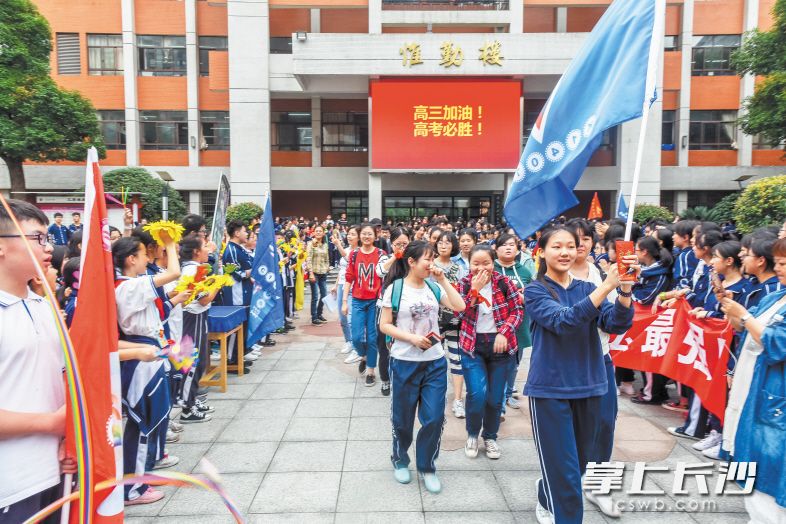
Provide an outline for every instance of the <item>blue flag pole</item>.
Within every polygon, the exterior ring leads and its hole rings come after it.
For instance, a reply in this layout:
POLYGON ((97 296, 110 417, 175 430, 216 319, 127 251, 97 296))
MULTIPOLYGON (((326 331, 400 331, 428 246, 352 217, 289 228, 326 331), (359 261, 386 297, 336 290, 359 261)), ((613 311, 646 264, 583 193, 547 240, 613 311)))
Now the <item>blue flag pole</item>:
POLYGON ((655 14, 653 30, 650 46, 645 95, 651 92, 652 98, 645 97, 642 112, 642 117, 634 167, 631 193, 625 232, 625 240, 630 241, 638 188, 645 143, 646 132, 651 107, 658 97, 656 84, 658 79, 659 64, 662 56, 665 25, 666 0, 655 0, 655 14))

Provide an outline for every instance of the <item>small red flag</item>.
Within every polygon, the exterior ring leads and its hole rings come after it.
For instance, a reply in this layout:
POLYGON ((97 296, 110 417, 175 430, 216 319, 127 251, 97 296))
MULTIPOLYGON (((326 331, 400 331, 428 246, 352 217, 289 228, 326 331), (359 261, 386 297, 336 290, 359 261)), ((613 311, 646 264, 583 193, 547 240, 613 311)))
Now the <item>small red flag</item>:
POLYGON ((595 192, 593 197, 588 215, 588 219, 590 220, 603 218, 603 211, 599 199, 598 194, 599 193, 595 192))

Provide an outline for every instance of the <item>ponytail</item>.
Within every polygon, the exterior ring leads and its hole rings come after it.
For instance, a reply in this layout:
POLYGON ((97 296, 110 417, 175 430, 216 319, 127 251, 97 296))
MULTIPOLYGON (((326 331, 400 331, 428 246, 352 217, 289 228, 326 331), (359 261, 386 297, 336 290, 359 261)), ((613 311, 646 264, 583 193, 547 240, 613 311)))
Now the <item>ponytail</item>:
POLYGON ((385 278, 383 284, 383 288, 388 286, 396 280, 404 278, 408 275, 410 269, 408 261, 411 258, 416 261, 428 254, 435 255, 435 249, 431 243, 424 241, 411 241, 405 250, 402 258, 396 259, 385 278))

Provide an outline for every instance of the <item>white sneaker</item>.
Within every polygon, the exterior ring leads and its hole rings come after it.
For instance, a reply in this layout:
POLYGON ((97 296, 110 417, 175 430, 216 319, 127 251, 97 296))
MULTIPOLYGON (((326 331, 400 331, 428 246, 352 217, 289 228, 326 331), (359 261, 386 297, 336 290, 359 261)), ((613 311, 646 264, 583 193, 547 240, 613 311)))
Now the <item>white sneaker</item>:
POLYGON ((258 360, 259 357, 256 355, 252 353, 247 353, 249 354, 244 355, 244 361, 247 362, 252 362, 258 360))
POLYGON ((716 430, 711 430, 710 434, 706 437, 698 442, 694 443, 692 446, 693 449, 697 451, 704 451, 714 447, 722 442, 722 434, 717 432, 716 430))
POLYGON ((345 364, 351 364, 359 361, 363 358, 354 350, 352 350, 344 361, 345 364))
POLYGON ((622 382, 619 387, 619 392, 626 395, 631 396, 635 395, 635 390, 632 384, 628 382, 622 382))
POLYGON ((169 430, 167 430, 166 437, 166 443, 175 443, 179 441, 180 440, 180 436, 179 434, 169 430))
POLYGON ((452 411, 455 417, 463 420, 466 416, 465 410, 464 403, 462 399, 455 399, 452 406, 452 411))
POLYGON ((542 506, 539 501, 538 496, 541 479, 537 479, 535 483, 535 487, 536 509, 535 511, 536 515, 536 519, 539 524, 554 524, 554 518, 550 511, 542 506))
POLYGON ((162 459, 155 462, 153 469, 155 470, 168 468, 177 465, 179 462, 179 458, 175 456, 169 455, 165 455, 162 459))
POLYGON ((487 458, 494 460, 501 458, 501 450, 497 444, 496 440, 488 439, 484 440, 486 450, 486 454, 487 458))
POLYGON ((478 454, 478 441, 477 437, 468 437, 465 447, 465 455, 469 458, 476 458, 478 454))
POLYGON ((597 506, 604 515, 614 518, 621 518, 621 513, 615 505, 611 495, 599 495, 595 494, 590 491, 584 491, 584 494, 588 501, 597 506))
POLYGON ((702 455, 708 458, 715 460, 722 460, 720 456, 721 448, 721 443, 719 443, 714 446, 710 448, 706 449, 702 451, 702 455))
POLYGON ((344 346, 340 351, 340 354, 347 354, 353 351, 355 349, 354 348, 351 342, 346 342, 344 346))

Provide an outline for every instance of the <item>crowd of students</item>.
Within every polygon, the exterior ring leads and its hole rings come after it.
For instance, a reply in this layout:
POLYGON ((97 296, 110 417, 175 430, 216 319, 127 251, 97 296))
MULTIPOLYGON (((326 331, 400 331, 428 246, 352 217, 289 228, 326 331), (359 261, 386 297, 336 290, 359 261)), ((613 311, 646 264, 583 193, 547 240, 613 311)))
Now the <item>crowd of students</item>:
MULTIPOLYGON (((518 238, 510 228, 493 226, 485 220, 454 223, 441 216, 395 224, 374 220, 356 225, 329 217, 325 220, 276 219, 276 239, 284 288, 285 332, 292 330, 295 312, 303 307, 305 283, 311 287, 310 323, 322 327, 325 303, 335 298, 345 344, 339 352, 369 388, 380 384, 380 394, 390 398, 392 433, 391 464, 397 482, 411 483, 409 448, 415 443, 415 469, 432 494, 442 490, 437 468, 449 382, 452 386, 451 413, 466 422, 465 456, 473 460, 482 450, 489 459, 500 460, 503 451, 497 437, 507 409, 520 409, 520 394, 526 394, 542 476, 536 483, 538 522, 581 523, 584 496, 608 516, 620 516, 612 498, 583 491, 581 484, 588 462, 607 462, 611 458, 619 396, 685 413, 685 423, 668 431, 696 441, 695 448, 711 458, 759 463, 756 492, 745 500, 749 514, 786 515, 786 427, 784 423, 786 380, 786 226, 763 228, 741 237, 710 222, 652 222, 633 227, 634 252, 621 261, 634 280, 620 279, 614 242, 624 236, 625 224, 619 221, 557 220, 527 240, 518 238), (678 383, 679 398, 669 398, 668 377, 642 372, 643 386, 636 392, 634 371, 614 367, 609 352, 609 338, 632 327, 635 302, 655 309, 672 306, 681 296, 690 302, 694 317, 727 318, 738 333, 731 348, 728 409, 724 426, 701 406, 701 398, 678 383), (529 352, 529 369, 523 385, 516 380, 523 353, 529 352), (328 291, 328 274, 337 272, 335 285, 328 291), (422 427, 414 432, 415 416, 422 427)), ((204 218, 190 214, 181 221, 185 231, 179 246, 164 234, 162 247, 127 215, 125 228, 113 242, 125 424, 123 438, 125 472, 138 474, 177 464, 177 458, 166 454, 166 443, 177 442, 185 424, 208 422, 213 411, 198 383, 212 355, 207 336, 207 313, 212 304, 249 305, 252 291, 252 264, 259 224, 229 221, 222 247, 209 240, 204 218), (233 287, 195 297, 177 286, 219 260, 235 266, 233 287), (174 340, 198 349, 198 364, 183 375, 172 368, 159 352, 174 340)), ((0 521, 31 513, 56 495, 61 473, 75 470, 71 461, 57 462, 65 423, 59 343, 36 283, 35 270, 6 213, 0 209, 0 374, 30 378, 21 384, 0 383, 0 462, 14 465, 13 473, 0 473, 0 521), (30 396, 28 387, 45 393, 30 396)), ((64 233, 61 219, 47 230, 48 219, 30 203, 10 201, 50 278, 69 322, 78 306, 80 232, 64 233)), ((232 342, 231 361, 249 372, 263 347, 276 344, 270 337, 245 349, 232 342)), ((126 486, 126 505, 160 501, 164 493, 147 485, 126 486)))

